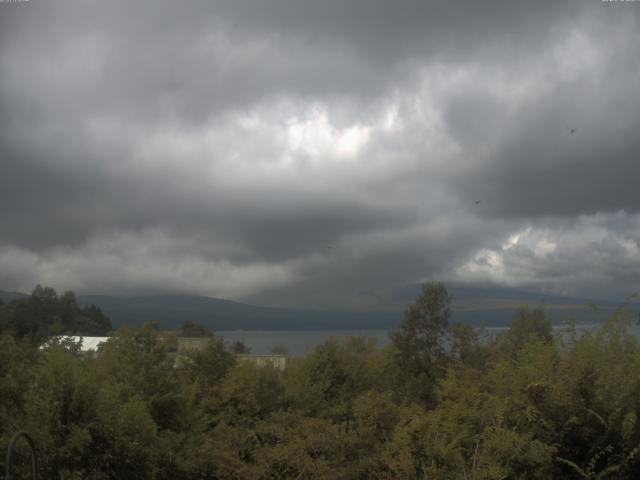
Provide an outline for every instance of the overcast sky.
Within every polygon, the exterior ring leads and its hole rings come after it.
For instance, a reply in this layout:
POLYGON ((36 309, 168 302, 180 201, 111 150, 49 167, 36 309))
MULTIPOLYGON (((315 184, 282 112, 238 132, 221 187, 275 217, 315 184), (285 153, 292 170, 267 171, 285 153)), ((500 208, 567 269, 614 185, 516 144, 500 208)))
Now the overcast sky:
POLYGON ((0 3, 0 289, 29 291, 38 283, 82 293, 130 294, 167 292, 200 294, 269 305, 317 307, 374 306, 389 303, 399 290, 425 280, 442 280, 451 284, 488 285, 596 298, 623 298, 640 289, 640 2, 563 1, 285 0, 174 1, 31 1, 0 3))

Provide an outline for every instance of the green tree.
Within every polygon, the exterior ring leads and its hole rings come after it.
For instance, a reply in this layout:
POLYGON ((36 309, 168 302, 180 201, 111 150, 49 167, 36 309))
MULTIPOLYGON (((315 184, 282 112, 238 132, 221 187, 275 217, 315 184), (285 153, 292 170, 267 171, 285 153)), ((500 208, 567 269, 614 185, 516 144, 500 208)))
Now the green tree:
POLYGON ((0 432, 17 430, 23 417, 24 399, 26 391, 26 386, 30 385, 33 381, 35 367, 42 359, 41 353, 35 349, 25 339, 19 340, 8 334, 0 334, 0 432))
POLYGON ((5 313, 3 321, 5 324, 3 329, 11 332, 18 338, 26 338, 33 344, 39 344, 52 334, 51 330, 54 325, 61 325, 61 321, 58 297, 55 291, 51 288, 38 285, 28 298, 14 300, 4 307, 5 313))
POLYGON ((375 342, 361 337, 350 337, 342 343, 336 338, 332 337, 314 348, 312 352, 304 358, 293 362, 287 370, 285 380, 290 399, 304 411, 311 415, 330 419, 348 432, 353 419, 352 404, 354 397, 371 388, 377 383, 376 372, 374 367, 376 354, 375 342))
POLYGON ((112 325, 110 319, 102 312, 100 308, 94 305, 90 305, 79 308, 78 315, 75 321, 75 326, 73 330, 73 333, 81 335, 98 336, 104 336, 109 334, 112 330, 112 325))
POLYGON ((520 307, 516 312, 508 330, 506 334, 506 339, 513 348, 518 349, 527 343, 533 341, 538 341, 549 342, 553 339, 551 323, 545 317, 545 313, 543 307, 538 307, 531 309, 524 307, 520 307))
POLYGON ((188 350, 183 353, 184 357, 181 362, 181 369, 186 375, 186 379, 190 382, 199 383, 205 385, 219 383, 228 371, 235 363, 235 356, 227 350, 223 339, 217 335, 213 335, 210 339, 205 348, 188 350))
POLYGON ((246 354, 250 353, 251 349, 241 340, 236 340, 238 341, 234 341, 231 345, 231 350, 233 353, 240 354, 246 354))
POLYGON ((178 329, 178 335, 181 337, 213 337, 213 332, 209 328, 203 325, 189 320, 183 321, 178 329))
POLYGON ((14 300, 0 309, 0 330, 12 332, 17 338, 27 338, 35 345, 40 344, 51 336, 64 334, 75 335, 106 335, 111 329, 111 322, 98 307, 92 305, 80 307, 73 292, 67 292, 60 296, 51 288, 37 285, 29 297, 14 300))
POLYGON ((281 379, 281 372, 270 365, 259 367, 249 362, 240 362, 229 371, 224 380, 220 395, 221 406, 223 411, 223 419, 229 423, 248 426, 254 424, 257 420, 264 419, 270 414, 284 407, 284 386, 281 379))
POLYGON ((486 339, 481 340, 480 333, 471 325, 460 323, 450 326, 450 355, 455 359, 469 366, 480 369, 485 368, 491 351, 491 343, 486 339))
POLYGON ((97 373, 105 378, 113 378, 121 385, 124 396, 139 396, 146 401, 154 421, 160 429, 181 430, 184 419, 183 415, 188 399, 182 395, 173 353, 175 349, 175 337, 163 337, 150 325, 145 325, 137 329, 126 327, 119 329, 111 339, 103 345, 96 363, 97 373))
POLYGON ((451 313, 451 297, 443 283, 428 283, 423 285, 421 292, 405 313, 405 317, 398 329, 390 334, 392 342, 397 350, 396 359, 401 371, 406 375, 406 394, 408 398, 417 400, 428 406, 434 406, 437 379, 441 377, 443 372, 443 340, 448 328, 448 323, 451 313))
POLYGON ((72 355, 62 347, 52 347, 45 353, 43 362, 34 369, 34 380, 26 391, 24 404, 25 418, 24 428, 34 435, 39 453, 43 478, 85 478, 89 479, 124 478, 156 478, 157 460, 162 451, 162 446, 158 440, 156 426, 152 419, 145 402, 137 395, 125 396, 118 384, 112 381, 101 382, 92 369, 92 362, 86 362, 72 355))
POLYGON ((191 387, 195 390, 196 399, 208 413, 212 413, 218 405, 218 399, 223 379, 228 372, 236 363, 235 355, 227 350, 223 338, 214 335, 204 349, 196 349, 184 351, 180 360, 178 373, 186 389, 191 387))

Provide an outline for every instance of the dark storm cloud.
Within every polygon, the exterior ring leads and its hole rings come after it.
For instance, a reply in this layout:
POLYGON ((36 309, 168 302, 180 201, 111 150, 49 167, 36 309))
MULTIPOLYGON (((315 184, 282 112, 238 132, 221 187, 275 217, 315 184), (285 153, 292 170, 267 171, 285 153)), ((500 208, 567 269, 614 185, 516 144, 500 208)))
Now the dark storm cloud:
POLYGON ((465 56, 500 46, 507 42, 524 43, 528 42, 541 43, 548 41, 548 34, 558 27, 558 20, 579 17, 584 8, 580 2, 539 2, 535 5, 504 1, 496 1, 489 3, 409 0, 392 3, 380 0, 370 0, 358 2, 343 2, 336 0, 321 2, 297 2, 293 0, 278 0, 267 2, 241 0, 222 2, 220 11, 224 16, 252 29, 268 32, 282 32, 312 41, 317 38, 352 46, 359 53, 386 65, 405 61, 412 56, 434 55, 445 58, 453 54, 465 56))
MULTIPOLYGON (((562 38, 564 31, 594 8, 581 1, 522 3, 503 1, 482 4, 473 2, 423 1, 386 2, 382 1, 346 2, 244 1, 220 2, 110 2, 73 2, 39 3, 20 9, 4 9, 2 23, 4 52, 14 63, 24 89, 38 88, 52 76, 52 87, 59 101, 81 100, 86 110, 147 117, 177 115, 180 120, 198 121, 219 109, 248 104, 261 97, 278 94, 312 96, 331 94, 355 95, 380 94, 412 72, 410 67, 429 59, 445 62, 490 60, 520 56, 527 49, 541 49, 562 38), (64 67, 65 73, 55 71, 64 67)), ((622 12, 606 12, 619 17, 622 12)))
POLYGON ((247 192, 218 185, 213 188, 193 178, 183 179, 168 172, 139 171, 136 176, 114 174, 108 169, 87 164, 65 170, 55 163, 40 165, 32 163, 23 156, 8 154, 3 165, 0 180, 0 210, 5 228, 0 231, 0 242, 21 245, 38 250, 53 246, 82 244, 98 233, 121 229, 132 231, 150 228, 160 228, 189 235, 199 235, 203 240, 235 241, 246 245, 252 256, 275 260, 308 252, 322 251, 340 235, 371 230, 384 226, 405 224, 411 220, 407 215, 367 205, 352 198, 335 195, 331 198, 320 198, 303 192, 254 188, 247 192))
POLYGON ((27 288, 38 281, 86 291, 179 291, 248 298, 265 303, 354 304, 384 299, 387 291, 428 278, 585 291, 607 282, 615 292, 637 284, 638 202, 640 106, 638 5, 575 1, 509 2, 401 1, 320 2, 235 0, 219 2, 37 2, 0 5, 0 218, 0 288, 27 288), (577 268, 581 257, 596 252, 588 267, 577 268))
MULTIPOLYGON (((630 64, 626 61, 608 62, 601 79, 585 78, 553 90, 551 100, 542 105, 532 105, 518 112, 518 125, 509 129, 510 137, 490 148, 491 160, 488 165, 482 162, 470 175, 474 180, 468 183, 463 177, 456 180, 461 191, 473 192, 467 199, 484 198, 483 213, 511 217, 550 215, 569 216, 615 210, 640 211, 640 197, 638 191, 640 141, 636 133, 640 127, 640 97, 638 93, 638 63, 630 64)), ((468 112, 488 112, 490 108, 476 109, 474 104, 466 103, 463 109, 468 112)))
MULTIPOLYGON (((293 285, 266 287, 262 291, 243 297, 245 301, 268 305, 293 305, 301 307, 326 308, 330 306, 345 308, 390 308, 397 310, 399 305, 392 291, 423 281, 433 281, 448 277, 456 266, 460 252, 473 248, 479 244, 488 243, 490 237, 479 224, 472 221, 456 223, 444 243, 439 233, 428 227, 411 230, 396 229, 371 235, 364 234, 347 237, 325 253, 323 269, 311 264, 305 272, 304 281, 293 285)), ((493 233, 502 229, 495 222, 492 226, 493 233)))

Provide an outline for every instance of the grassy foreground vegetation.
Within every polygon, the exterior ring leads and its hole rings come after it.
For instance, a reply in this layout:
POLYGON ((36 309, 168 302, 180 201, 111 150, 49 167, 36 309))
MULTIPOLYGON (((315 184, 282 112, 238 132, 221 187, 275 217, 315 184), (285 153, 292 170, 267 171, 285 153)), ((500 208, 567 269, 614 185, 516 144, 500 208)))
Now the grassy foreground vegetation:
MULTIPOLYGON (((4 450, 13 432, 24 428, 33 434, 39 448, 42 478, 55 479, 523 479, 640 479, 640 346, 634 337, 626 334, 630 319, 622 307, 598 330, 578 337, 575 332, 555 338, 542 309, 520 309, 505 335, 483 340, 471 326, 448 324, 451 298, 442 284, 426 284, 383 350, 368 338, 330 339, 303 357, 293 358, 284 372, 237 362, 231 349, 215 334, 205 352, 192 352, 176 368, 173 355, 176 343, 161 336, 153 325, 119 329, 97 357, 80 355, 77 349, 60 344, 38 349, 42 339, 37 321, 24 329, 13 302, 0 307, 0 447, 4 450)), ((45 317, 58 331, 66 325, 59 312, 45 317)), ((106 325, 96 311, 87 323, 106 325)))

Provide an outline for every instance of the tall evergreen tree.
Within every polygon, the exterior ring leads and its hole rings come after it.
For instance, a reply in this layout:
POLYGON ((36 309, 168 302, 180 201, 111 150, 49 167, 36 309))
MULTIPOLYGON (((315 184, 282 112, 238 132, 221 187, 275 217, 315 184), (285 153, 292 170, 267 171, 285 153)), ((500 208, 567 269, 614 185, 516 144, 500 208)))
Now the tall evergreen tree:
POLYGON ((422 286, 422 291, 405 312, 405 317, 398 329, 390 334, 393 345, 397 348, 396 359, 401 371, 406 375, 406 394, 409 400, 416 400, 428 406, 432 406, 435 400, 435 389, 443 356, 443 340, 448 328, 448 323, 451 313, 451 297, 443 283, 427 283, 422 286))

